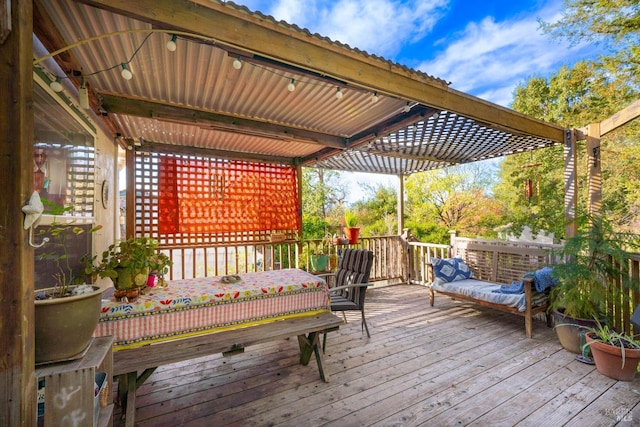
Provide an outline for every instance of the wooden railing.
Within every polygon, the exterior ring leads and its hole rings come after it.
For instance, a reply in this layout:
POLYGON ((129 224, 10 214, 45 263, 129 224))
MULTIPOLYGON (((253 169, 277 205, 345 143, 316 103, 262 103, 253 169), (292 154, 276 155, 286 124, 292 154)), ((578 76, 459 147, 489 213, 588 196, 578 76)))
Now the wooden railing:
MULTIPOLYGON (((212 246, 163 246, 160 251, 169 256, 173 263, 168 275, 169 280, 243 273, 296 267, 311 271, 310 256, 314 249, 322 244, 321 238, 302 242, 290 241, 275 243, 218 245, 212 246)), ((404 254, 406 246, 400 236, 362 237, 357 245, 329 245, 326 251, 330 255, 331 261, 328 270, 335 270, 340 255, 345 248, 364 248, 374 252, 374 262, 370 278, 371 281, 387 281, 391 283, 401 283, 407 275, 404 254)))
MULTIPOLYGON (((342 250, 347 247, 368 249, 374 252, 374 263, 370 278, 370 282, 403 283, 426 285, 433 281, 428 267, 432 257, 443 258, 462 255, 464 251, 476 251, 475 258, 484 256, 477 250, 483 247, 504 248, 504 252, 521 254, 530 251, 531 265, 540 265, 541 250, 547 252, 560 246, 555 245, 462 238, 452 235, 452 245, 435 244, 411 241, 407 242, 402 236, 360 237, 358 245, 330 245, 328 251, 332 260, 328 269, 334 270, 342 250)), ((161 250, 168 255, 174 264, 168 275, 169 280, 187 278, 204 277, 297 267, 311 271, 310 255, 315 247, 323 243, 320 239, 301 242, 289 241, 275 243, 219 245, 214 247, 165 247, 161 250)), ((614 321, 615 328, 619 330, 632 331, 630 319, 636 306, 640 305, 640 290, 629 290, 622 301, 608 301, 608 310, 614 321)), ((628 269, 630 276, 640 278, 640 255, 632 255, 628 260, 628 269)), ((552 264, 559 261, 549 258, 544 261, 552 264)), ((621 277, 614 285, 619 286, 623 281, 621 277)))

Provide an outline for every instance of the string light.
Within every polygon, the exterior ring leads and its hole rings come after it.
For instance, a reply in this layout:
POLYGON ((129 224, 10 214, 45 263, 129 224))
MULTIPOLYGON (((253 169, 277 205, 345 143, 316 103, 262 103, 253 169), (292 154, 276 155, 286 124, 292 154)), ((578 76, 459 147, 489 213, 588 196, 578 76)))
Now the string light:
MULTIPOLYGON (((81 43, 86 43, 98 38, 106 37, 122 33, 141 32, 149 31, 145 38, 135 50, 128 61, 110 67, 85 74, 85 76, 91 76, 121 67, 121 75, 126 80, 130 80, 134 77, 132 72, 127 66, 132 62, 138 53, 153 33, 159 32, 171 35, 171 39, 166 44, 167 49, 171 52, 177 51, 177 34, 164 30, 128 30, 124 32, 116 32, 87 39, 73 44, 63 49, 59 50, 41 58, 37 59, 35 63, 39 63, 47 59, 71 48, 81 43)), ((266 67, 252 63, 251 65, 288 79, 287 91, 292 92, 296 90, 296 80, 286 76, 266 67)), ((79 89, 81 106, 88 109, 88 92, 84 83, 79 89)), ((56 92, 60 92, 64 90, 60 80, 68 76, 59 77, 55 75, 55 81, 50 82, 51 89, 56 92)), ((236 70, 240 70, 244 64, 240 57, 236 57, 233 61, 232 65, 236 70)), ((377 92, 373 92, 370 97, 370 102, 373 104, 378 103, 380 98, 377 92)), ((335 98, 339 100, 344 96, 340 86, 336 86, 335 98)), ((410 112, 412 106, 409 101, 401 110, 406 113, 410 112)), ((312 81, 307 81, 305 85, 314 85, 323 86, 323 84, 312 81)), ((199 37, 199 35, 177 32, 181 34, 199 37)), ((205 41, 210 39, 202 37, 205 41)))
POLYGON ((86 82, 84 76, 82 79, 81 85, 79 88, 79 101, 81 108, 88 109, 90 108, 89 102, 88 91, 86 87, 86 82))
POLYGON ((176 51, 177 47, 176 40, 177 42, 177 35, 173 34, 171 40, 166 43, 166 46, 169 51, 172 52, 176 51))
POLYGON ((124 63, 121 64, 122 69, 121 73, 122 77, 126 80, 131 80, 133 76, 132 72, 128 69, 126 64, 124 63))
POLYGON ((57 76, 56 76, 55 81, 53 81, 50 83, 50 87, 53 91, 58 93, 62 91, 63 89, 63 87, 61 83, 61 78, 57 76))

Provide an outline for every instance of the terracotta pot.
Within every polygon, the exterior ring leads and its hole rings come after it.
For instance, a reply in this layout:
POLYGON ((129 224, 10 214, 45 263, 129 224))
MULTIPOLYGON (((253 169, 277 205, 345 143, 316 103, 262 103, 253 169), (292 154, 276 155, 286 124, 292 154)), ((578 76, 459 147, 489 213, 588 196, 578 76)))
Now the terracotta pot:
POLYGON ((625 348, 625 355, 624 366, 622 360, 622 349, 616 346, 607 344, 594 340, 590 331, 586 335, 586 340, 590 345, 592 355, 595 362, 596 368, 601 374, 614 379, 622 381, 629 381, 633 380, 636 373, 638 364, 640 361, 640 349, 631 349, 625 348))
POLYGON ((358 242, 359 232, 359 228, 349 227, 345 227, 344 230, 346 236, 349 240, 349 244, 357 244, 358 242))
POLYGON ((593 328, 597 326, 597 323, 592 319, 587 319, 575 318, 564 315, 562 309, 553 312, 554 328, 560 342, 564 349, 573 353, 582 354, 580 339, 580 333, 585 331, 589 328, 593 328))

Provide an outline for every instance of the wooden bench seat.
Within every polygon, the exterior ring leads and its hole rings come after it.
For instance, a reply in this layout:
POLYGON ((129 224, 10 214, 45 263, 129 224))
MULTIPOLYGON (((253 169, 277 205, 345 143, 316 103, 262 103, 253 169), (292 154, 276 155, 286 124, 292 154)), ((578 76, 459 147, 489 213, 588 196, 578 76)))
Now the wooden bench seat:
MULTIPOLYGON (((452 235, 452 242, 450 256, 461 258, 473 272, 473 278, 479 281, 502 285, 509 285, 515 281, 520 282, 525 274, 556 263, 555 259, 549 249, 555 249, 558 245, 550 245, 519 243, 463 238, 452 235)), ((521 311, 517 308, 473 298, 468 296, 439 290, 435 292, 429 283, 430 293, 430 305, 434 306, 436 292, 455 299, 467 301, 496 310, 515 314, 525 318, 525 333, 528 338, 532 338, 533 318, 537 313, 545 313, 547 325, 551 327, 550 318, 547 314, 548 302, 538 305, 534 304, 534 286, 533 279, 524 279, 525 310, 521 311)), ((433 283, 434 276, 433 268, 429 265, 429 277, 433 283)))
POLYGON ((113 355, 113 373, 118 376, 118 394, 123 413, 126 417, 126 426, 133 426, 135 422, 135 392, 153 372, 159 366, 217 353, 228 355, 244 351, 245 347, 276 340, 297 336, 301 354, 300 364, 307 366, 313 353, 315 355, 321 379, 325 382, 329 382, 329 375, 325 372, 323 354, 319 338, 321 334, 338 329, 343 322, 340 318, 329 312, 311 316, 305 316, 281 320, 234 329, 157 343, 141 347, 116 351, 113 355))

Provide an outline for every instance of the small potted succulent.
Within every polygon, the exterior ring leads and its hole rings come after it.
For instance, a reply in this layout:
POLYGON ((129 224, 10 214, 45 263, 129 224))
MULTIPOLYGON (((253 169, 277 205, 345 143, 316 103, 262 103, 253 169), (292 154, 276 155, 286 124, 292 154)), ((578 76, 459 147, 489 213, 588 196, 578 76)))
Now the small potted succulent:
POLYGON ((359 230, 361 230, 357 227, 358 223, 356 215, 352 210, 346 210, 344 215, 345 223, 344 231, 346 236, 349 240, 349 244, 358 244, 359 230))

